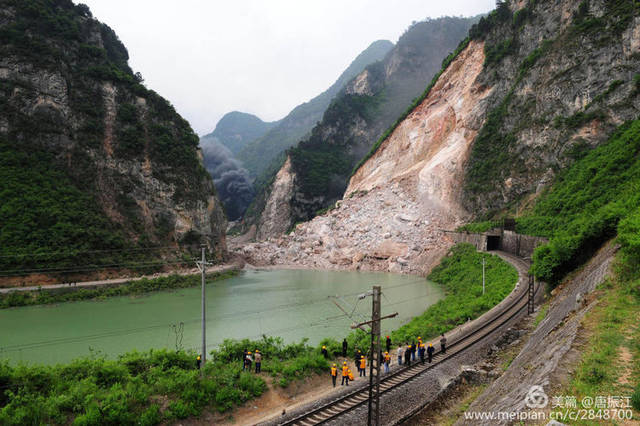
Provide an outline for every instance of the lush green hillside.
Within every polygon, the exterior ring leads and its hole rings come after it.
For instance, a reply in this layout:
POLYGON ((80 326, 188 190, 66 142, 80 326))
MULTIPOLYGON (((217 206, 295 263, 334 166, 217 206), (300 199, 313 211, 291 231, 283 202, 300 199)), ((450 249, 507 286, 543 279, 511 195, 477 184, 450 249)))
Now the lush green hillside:
POLYGON ((585 155, 570 168, 559 175, 551 188, 539 197, 532 212, 517 220, 517 230, 522 233, 550 237, 549 244, 539 247, 534 254, 533 272, 541 279, 555 284, 565 275, 588 259, 605 241, 618 235, 620 241, 628 250, 637 263, 640 255, 640 119, 621 126, 608 142, 585 155))
POLYGON ((0 214, 0 268, 3 272, 29 269, 87 267, 117 264, 142 258, 136 255, 117 254, 117 250, 175 244, 187 237, 208 234, 218 256, 224 251, 224 216, 215 199, 213 183, 198 158, 198 138, 187 123, 166 100, 142 84, 142 77, 128 66, 128 52, 112 29, 94 19, 86 5, 74 5, 70 0, 0 0, 0 53, 3 73, 0 79, 0 147, 1 151, 0 214), (178 216, 195 223, 192 229, 179 229, 178 216), (210 214, 205 212, 211 202, 210 214))
POLYGON ((224 115, 216 125, 214 131, 206 135, 201 137, 201 145, 208 139, 215 139, 235 155, 239 153, 246 145, 261 137, 279 122, 264 122, 255 115, 234 111, 224 115))

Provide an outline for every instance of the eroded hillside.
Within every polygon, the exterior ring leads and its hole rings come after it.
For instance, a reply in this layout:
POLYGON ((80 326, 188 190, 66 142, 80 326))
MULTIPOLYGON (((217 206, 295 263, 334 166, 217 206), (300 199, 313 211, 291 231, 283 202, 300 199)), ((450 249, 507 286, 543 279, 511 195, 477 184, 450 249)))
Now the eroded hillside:
POLYGON ((483 123, 486 109, 485 99, 491 94, 491 88, 477 85, 476 80, 483 68, 485 45, 481 42, 471 42, 444 72, 425 100, 396 129, 376 153, 352 179, 345 199, 332 211, 307 223, 298 225, 292 235, 245 247, 244 254, 256 263, 291 263, 324 268, 358 268, 400 272, 425 273, 450 245, 442 230, 455 227, 468 216, 460 204, 460 188, 458 184, 464 175, 464 165, 472 143, 483 123))
MULTIPOLYGON (((636 118, 640 109, 640 20, 637 3, 622 1, 563 1, 505 3, 471 29, 469 43, 436 81, 426 97, 383 141, 352 177, 344 199, 329 213, 297 226, 291 235, 246 247, 243 252, 252 261, 262 264, 295 264, 320 267, 422 272, 431 268, 431 260, 450 244, 442 232, 471 217, 477 218, 498 211, 516 212, 523 208, 552 182, 557 172, 606 140, 621 123, 636 118)), ((365 80, 354 82, 364 91, 367 86, 365 80)))

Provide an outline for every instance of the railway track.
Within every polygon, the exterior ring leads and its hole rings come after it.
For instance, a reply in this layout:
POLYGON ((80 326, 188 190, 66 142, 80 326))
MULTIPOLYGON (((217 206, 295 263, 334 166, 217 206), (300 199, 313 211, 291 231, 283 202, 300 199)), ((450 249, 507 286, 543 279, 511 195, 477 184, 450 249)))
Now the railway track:
MULTIPOLYGON (((463 326, 451 338, 446 353, 439 352, 434 355, 432 364, 421 364, 417 362, 408 367, 401 368, 394 372, 381 376, 380 391, 381 395, 391 391, 409 382, 443 362, 466 350, 507 323, 527 309, 528 295, 528 288, 522 276, 520 276, 518 284, 511 294, 495 307, 468 326, 463 326)), ((367 403, 368 399, 368 386, 364 386, 288 420, 283 421, 277 424, 284 426, 295 425, 308 426, 322 424, 330 421, 367 403)), ((511 263, 524 261, 517 257, 503 254, 511 263)), ((538 285, 535 290, 536 295, 542 286, 538 285)))

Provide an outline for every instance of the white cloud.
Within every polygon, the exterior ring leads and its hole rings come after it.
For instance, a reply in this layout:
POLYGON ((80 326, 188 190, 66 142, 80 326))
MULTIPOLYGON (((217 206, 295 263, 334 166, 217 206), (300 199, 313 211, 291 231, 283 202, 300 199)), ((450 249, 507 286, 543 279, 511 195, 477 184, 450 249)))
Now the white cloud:
POLYGON ((128 49, 132 68, 142 73, 147 86, 171 101, 199 134, 209 133, 224 113, 234 110, 252 113, 267 121, 281 119, 295 106, 312 98, 328 88, 356 56, 372 42, 379 39, 387 39, 395 42, 412 21, 441 16, 469 16, 487 12, 495 7, 495 0, 449 0, 445 2, 428 0, 238 0, 232 1, 208 0, 79 0, 89 5, 95 17, 113 28, 128 49))

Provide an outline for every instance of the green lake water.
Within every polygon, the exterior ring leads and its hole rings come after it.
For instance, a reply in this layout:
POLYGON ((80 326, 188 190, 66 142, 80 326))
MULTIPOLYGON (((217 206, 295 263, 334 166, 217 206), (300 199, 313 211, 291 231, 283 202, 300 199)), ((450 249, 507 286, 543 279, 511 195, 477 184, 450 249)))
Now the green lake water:
MULTIPOLYGON (((381 285, 383 290, 383 315, 398 311, 399 317, 383 321, 383 334, 398 327, 443 297, 443 292, 438 286, 418 277, 393 274, 350 272, 293 270, 249 270, 231 278, 207 284, 207 345, 210 350, 226 338, 260 338, 262 334, 280 336, 288 343, 307 337, 313 345, 325 337, 341 339, 350 332, 351 323, 367 320, 371 313, 371 297, 359 301, 357 295, 370 290, 373 285, 381 285), (341 295, 340 304, 354 314, 350 317, 345 316, 328 296, 341 295)), ((75 302, 0 310, 0 358, 16 362, 52 364, 66 362, 78 357, 99 353, 111 358, 128 351, 155 348, 174 348, 198 349, 201 344, 201 289, 197 287, 133 297, 119 297, 96 301, 75 302)))

